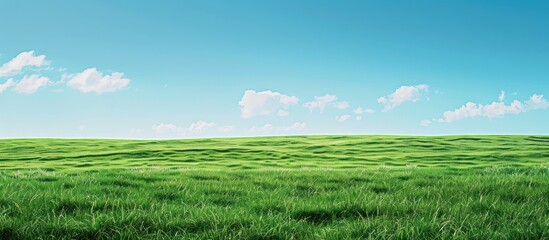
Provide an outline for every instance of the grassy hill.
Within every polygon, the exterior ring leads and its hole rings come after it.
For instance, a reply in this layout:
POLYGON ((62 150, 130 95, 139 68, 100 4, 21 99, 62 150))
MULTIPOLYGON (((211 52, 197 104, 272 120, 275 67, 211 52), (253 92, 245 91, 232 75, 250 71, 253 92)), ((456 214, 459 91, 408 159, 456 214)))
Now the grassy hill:
POLYGON ((0 140, 0 239, 300 239, 433 239, 549 239, 549 140, 545 137, 513 136, 458 136, 436 137, 364 136, 309 136, 305 137, 282 137, 153 141, 26 139, 0 140))
POLYGON ((231 170, 272 168, 277 169, 326 168, 343 169, 390 167, 404 168, 412 166, 423 168, 478 168, 500 166, 538 166, 546 164, 549 157, 549 144, 544 137, 510 136, 459 136, 425 137, 371 136, 305 136, 301 137, 275 137, 253 138, 170 140, 165 141, 95 140, 31 139, 0 140, 0 154, 2 162, 2 169, 21 170, 36 168, 53 171, 64 171, 106 169, 151 168, 149 167, 231 170))

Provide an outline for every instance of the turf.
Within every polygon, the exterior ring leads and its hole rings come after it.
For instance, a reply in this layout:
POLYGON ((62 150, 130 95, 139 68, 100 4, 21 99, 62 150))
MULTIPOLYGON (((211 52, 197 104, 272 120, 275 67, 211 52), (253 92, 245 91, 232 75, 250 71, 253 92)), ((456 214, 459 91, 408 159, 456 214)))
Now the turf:
POLYGON ((360 136, 310 136, 306 137, 287 137, 153 141, 25 139, 0 140, 0 239, 314 239, 549 239, 549 142, 547 137, 515 136, 459 136, 435 137, 360 136))

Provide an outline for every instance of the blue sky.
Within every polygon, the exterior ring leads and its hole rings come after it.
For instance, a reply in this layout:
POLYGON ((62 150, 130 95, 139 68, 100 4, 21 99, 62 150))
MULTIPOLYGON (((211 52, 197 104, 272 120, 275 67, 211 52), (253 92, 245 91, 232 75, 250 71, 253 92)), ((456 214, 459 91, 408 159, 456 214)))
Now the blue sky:
POLYGON ((545 1, 115 1, 21 1, 2 2, 0 17, 2 21, 0 44, 0 138, 34 137, 101 138, 176 138, 310 134, 398 134, 409 135, 484 134, 549 134, 549 29, 549 3, 545 1))

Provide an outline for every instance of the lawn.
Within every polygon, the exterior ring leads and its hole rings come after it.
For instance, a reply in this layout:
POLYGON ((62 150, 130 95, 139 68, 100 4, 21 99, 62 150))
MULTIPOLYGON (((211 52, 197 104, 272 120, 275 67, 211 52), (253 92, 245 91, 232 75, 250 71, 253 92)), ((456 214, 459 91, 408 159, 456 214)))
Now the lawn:
POLYGON ((297 136, 254 138, 178 140, 155 141, 149 140, 98 140, 20 139, 0 140, 0 239, 291 239, 549 239, 549 138, 526 136, 455 136, 433 137, 377 136, 297 136))

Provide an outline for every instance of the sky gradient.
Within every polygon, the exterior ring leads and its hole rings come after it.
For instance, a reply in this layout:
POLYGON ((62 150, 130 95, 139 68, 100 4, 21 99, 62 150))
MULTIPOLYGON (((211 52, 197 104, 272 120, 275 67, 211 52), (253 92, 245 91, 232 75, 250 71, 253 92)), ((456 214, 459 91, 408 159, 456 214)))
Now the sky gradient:
POLYGON ((2 3, 0 18, 4 23, 0 32, 0 138, 47 137, 78 138, 177 138, 312 134, 386 134, 409 135, 486 134, 549 134, 549 13, 549 1, 222 1, 32 1, 22 0, 2 3))

